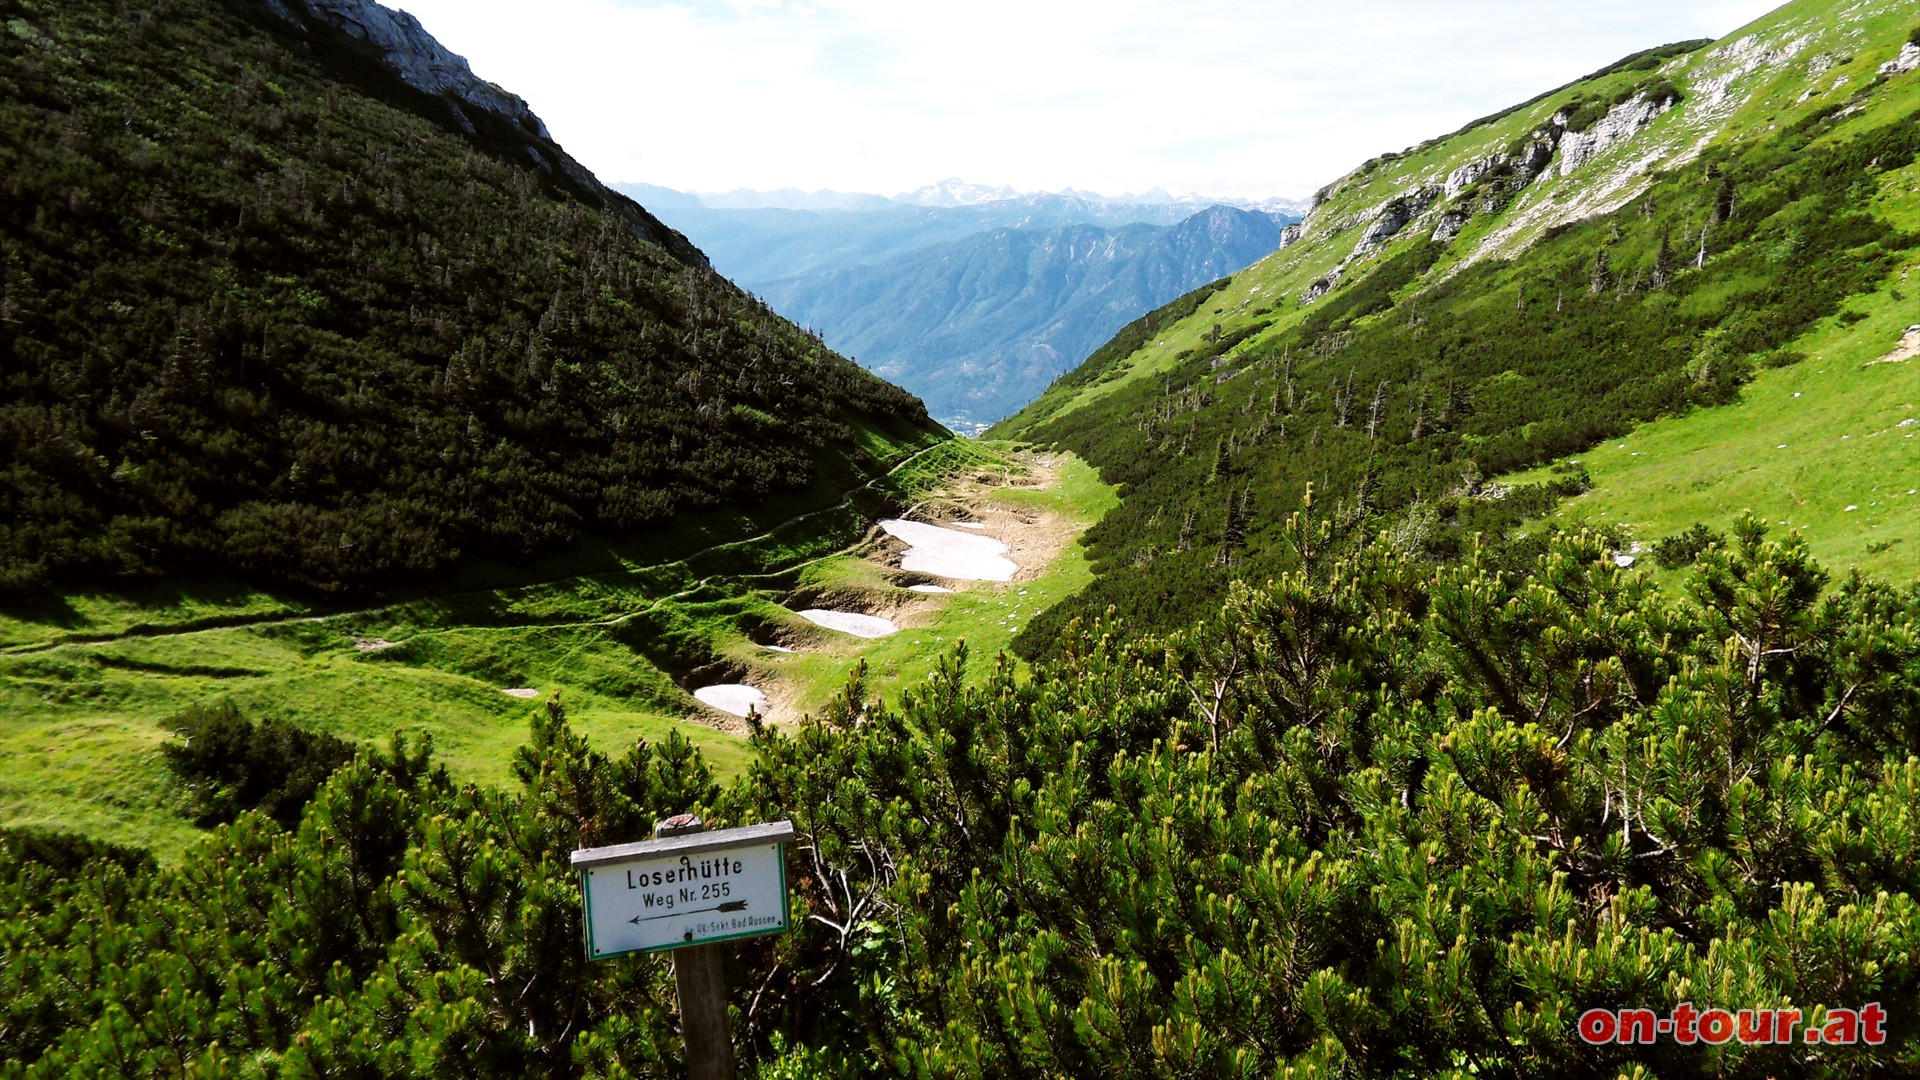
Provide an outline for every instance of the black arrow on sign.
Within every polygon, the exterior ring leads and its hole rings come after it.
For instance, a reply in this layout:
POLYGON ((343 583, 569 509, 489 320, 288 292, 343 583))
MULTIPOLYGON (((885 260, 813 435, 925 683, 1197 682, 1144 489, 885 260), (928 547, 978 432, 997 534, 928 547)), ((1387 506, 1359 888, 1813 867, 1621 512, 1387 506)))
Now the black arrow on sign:
POLYGON ((638 916, 627 921, 634 924, 677 916, 695 914, 703 912, 732 912, 745 910, 748 906, 745 900, 727 902, 708 908, 690 909, 651 916, 638 916))

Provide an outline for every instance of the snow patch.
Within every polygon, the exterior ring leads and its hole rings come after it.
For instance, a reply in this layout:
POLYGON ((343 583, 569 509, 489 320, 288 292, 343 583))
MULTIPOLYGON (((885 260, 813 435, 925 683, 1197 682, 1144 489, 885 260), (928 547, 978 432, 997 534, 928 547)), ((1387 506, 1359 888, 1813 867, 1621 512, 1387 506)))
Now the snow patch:
POLYGON ((888 619, 851 612, 841 612, 819 609, 810 609, 797 613, 802 617, 818 625, 863 638, 877 638, 887 636, 897 632, 900 628, 888 619))
POLYGON ((501 692, 511 697, 522 699, 533 699, 539 697, 539 690, 532 688, 502 688, 501 692))
POLYGON ((941 586, 929 584, 918 584, 907 587, 908 591, 929 594, 952 594, 954 590, 941 586))
POLYGON ((917 522, 889 519, 879 522, 884 532, 910 545, 900 564, 904 570, 959 580, 1010 581, 1019 567, 1004 556, 1008 546, 990 537, 973 535, 917 522))
POLYGON ((719 710, 736 716, 745 717, 750 709, 764 715, 768 704, 766 696, 759 690, 746 684, 719 684, 694 690, 694 696, 700 701, 719 710))

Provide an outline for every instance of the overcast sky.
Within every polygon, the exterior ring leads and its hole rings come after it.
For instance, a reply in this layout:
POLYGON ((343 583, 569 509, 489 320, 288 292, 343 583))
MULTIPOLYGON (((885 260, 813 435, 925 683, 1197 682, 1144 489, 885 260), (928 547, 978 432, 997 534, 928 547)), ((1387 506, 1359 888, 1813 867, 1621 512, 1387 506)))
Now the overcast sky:
POLYGON ((948 177, 1027 190, 1077 188, 1115 194, 1154 187, 1223 196, 1304 196, 1370 156, 1420 141, 1574 79, 1633 51, 1680 39, 1722 36, 1776 6, 1775 0, 1341 0, 985 0, 938 4, 911 0, 386 0, 409 11, 481 75, 526 98, 563 146, 607 182, 640 181, 697 192, 788 187, 893 194, 948 177))

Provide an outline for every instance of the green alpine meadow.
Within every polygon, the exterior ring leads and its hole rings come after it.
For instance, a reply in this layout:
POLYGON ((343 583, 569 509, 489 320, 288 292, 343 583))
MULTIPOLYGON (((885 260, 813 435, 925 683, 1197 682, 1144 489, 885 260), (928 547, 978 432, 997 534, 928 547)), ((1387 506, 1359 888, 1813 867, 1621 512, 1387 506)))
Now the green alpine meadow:
MULTIPOLYGON (((1920 1076, 1920 278, 1920 10, 1903 0, 1797 0, 1719 39, 1667 43, 1330 180, 1267 257, 1136 319, 980 439, 955 437, 915 399, 719 275, 693 243, 569 156, 523 99, 477 76, 413 17, 365 0, 0 0, 0 1077, 1423 1078, 1920 1076), (785 822, 786 932, 717 944, 732 1072, 688 1055, 703 1030, 671 951, 592 960, 576 851, 641 842, 683 813, 712 830, 785 822)), ((903 313, 950 289, 868 269, 903 313)))

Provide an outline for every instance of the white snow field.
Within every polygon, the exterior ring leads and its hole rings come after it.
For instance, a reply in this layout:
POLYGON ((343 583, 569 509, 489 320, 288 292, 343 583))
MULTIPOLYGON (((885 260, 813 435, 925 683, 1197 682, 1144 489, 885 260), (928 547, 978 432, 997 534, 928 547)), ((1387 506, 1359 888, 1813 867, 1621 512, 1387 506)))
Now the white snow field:
POLYGON ((1008 549, 1006 545, 990 537, 972 535, 923 523, 889 519, 879 523, 886 533, 910 545, 900 564, 904 570, 959 580, 1010 581, 1019 567, 1003 555, 1008 549))
POLYGON ((877 638, 896 633, 900 627, 886 619, 862 614, 815 609, 810 609, 797 613, 802 617, 818 625, 863 638, 877 638))
POLYGON ((767 708, 767 697, 759 690, 746 684, 720 684, 694 690, 694 696, 702 702, 722 711, 745 718, 750 707, 763 715, 767 708))

